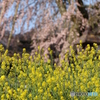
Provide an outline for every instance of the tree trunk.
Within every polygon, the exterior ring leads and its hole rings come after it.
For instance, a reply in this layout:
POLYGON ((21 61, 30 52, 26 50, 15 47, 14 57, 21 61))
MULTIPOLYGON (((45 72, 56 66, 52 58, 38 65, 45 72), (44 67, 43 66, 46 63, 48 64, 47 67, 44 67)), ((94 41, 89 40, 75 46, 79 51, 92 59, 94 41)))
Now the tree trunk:
POLYGON ((76 0, 76 2, 80 5, 77 5, 77 6, 79 10, 83 16, 84 18, 88 19, 89 18, 88 13, 86 9, 82 0, 76 0))
POLYGON ((64 3, 63 0, 56 0, 57 5, 59 9, 61 16, 62 16, 65 11, 66 13, 66 0, 64 3))
MULTIPOLYGON (((69 0, 65 1, 67 0, 56 0, 57 5, 59 9, 61 16, 62 16, 65 11, 66 13, 66 7, 67 9, 66 5, 67 7, 66 2, 68 1, 70 5, 71 3, 71 1, 69 0)), ((86 7, 85 8, 84 4, 82 0, 78 0, 74 1, 76 2, 80 5, 77 5, 77 6, 79 10, 83 16, 84 18, 88 19, 89 18, 87 10, 85 9, 86 7)))

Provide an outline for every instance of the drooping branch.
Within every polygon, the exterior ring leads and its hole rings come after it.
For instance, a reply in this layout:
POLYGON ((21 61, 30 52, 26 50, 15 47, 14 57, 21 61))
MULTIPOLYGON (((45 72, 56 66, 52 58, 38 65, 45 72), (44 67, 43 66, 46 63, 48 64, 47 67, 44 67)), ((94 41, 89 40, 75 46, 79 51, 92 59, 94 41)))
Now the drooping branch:
POLYGON ((16 18, 17 13, 20 1, 19 0, 16 6, 15 13, 13 21, 12 29, 8 40, 7 49, 9 49, 9 47, 11 39, 13 32, 15 24, 16 18))

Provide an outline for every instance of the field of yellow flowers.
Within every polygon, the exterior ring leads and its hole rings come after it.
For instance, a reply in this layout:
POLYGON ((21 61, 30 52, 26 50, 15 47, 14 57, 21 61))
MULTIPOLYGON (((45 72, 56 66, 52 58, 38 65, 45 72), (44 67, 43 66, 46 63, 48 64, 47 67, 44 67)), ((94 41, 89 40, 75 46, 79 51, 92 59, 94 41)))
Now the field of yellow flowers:
POLYGON ((65 58, 66 59, 61 60, 62 66, 57 66, 55 63, 53 67, 49 58, 47 62, 44 62, 44 59, 37 51, 34 57, 33 61, 32 58, 23 48, 23 53, 21 58, 18 54, 14 53, 13 57, 9 57, 7 54, 8 50, 4 51, 4 49, 2 45, 0 45, 0 100, 100 100, 100 50, 97 50, 98 45, 95 42, 91 48, 88 44, 86 50, 82 49, 82 44, 78 45, 77 48, 81 48, 81 51, 78 52, 78 56, 75 56, 75 53, 72 47, 70 47, 71 52, 71 56, 69 57, 70 61, 70 63, 66 60, 68 57, 69 52, 66 53, 65 58), (71 91, 78 92, 96 92, 99 94, 96 96, 77 96, 71 97, 70 94, 71 91))

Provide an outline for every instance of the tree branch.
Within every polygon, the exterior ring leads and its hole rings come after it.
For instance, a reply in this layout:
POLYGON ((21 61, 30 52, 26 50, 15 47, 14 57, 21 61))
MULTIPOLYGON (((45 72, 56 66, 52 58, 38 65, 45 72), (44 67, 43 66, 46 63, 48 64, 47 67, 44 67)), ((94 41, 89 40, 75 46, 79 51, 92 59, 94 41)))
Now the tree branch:
POLYGON ((77 5, 77 6, 79 10, 83 16, 84 18, 88 19, 89 18, 87 10, 85 9, 86 7, 85 8, 84 4, 82 0, 76 0, 76 2, 80 5, 77 5))
POLYGON ((8 40, 7 49, 9 49, 9 47, 11 39, 13 32, 15 24, 16 18, 17 13, 20 1, 19 0, 16 6, 15 13, 15 15, 14 16, 12 29, 8 40))

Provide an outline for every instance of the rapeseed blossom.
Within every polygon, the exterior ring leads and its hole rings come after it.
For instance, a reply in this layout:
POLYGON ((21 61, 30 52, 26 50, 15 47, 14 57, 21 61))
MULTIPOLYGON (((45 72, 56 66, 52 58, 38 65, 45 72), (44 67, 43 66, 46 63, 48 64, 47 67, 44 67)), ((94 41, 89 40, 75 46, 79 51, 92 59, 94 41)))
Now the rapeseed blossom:
MULTIPOLYGON (((80 41, 80 45, 76 46, 80 49, 78 53, 78 56, 76 57, 75 53, 71 45, 70 48, 71 54, 70 59, 71 63, 69 65, 68 60, 68 51, 65 55, 65 59, 63 59, 59 62, 61 62, 61 66, 58 66, 55 62, 54 67, 55 69, 52 68, 52 59, 48 59, 47 62, 44 62, 43 57, 42 58, 39 52, 40 48, 41 47, 38 47, 38 51, 35 54, 34 59, 32 62, 32 57, 29 57, 29 54, 27 53, 25 47, 23 50, 22 59, 19 55, 19 54, 14 53, 14 56, 12 57, 7 56, 8 51, 4 51, 6 52, 1 56, 2 62, 0 60, 1 65, 0 66, 0 100, 12 100, 10 99, 17 100, 65 100, 71 100, 70 92, 72 91, 79 92, 88 92, 86 91, 97 92, 99 96, 95 97, 79 97, 75 96, 74 99, 77 100, 86 100, 84 99, 91 100, 99 100, 100 96, 100 50, 96 51, 96 50, 98 46, 94 42, 93 46, 95 47, 90 47, 90 45, 88 44, 86 49, 82 49, 82 41, 80 41)), ((51 57, 52 55, 52 51, 49 47, 48 49, 49 50, 51 57)), ((3 50, 2 48, 3 48, 0 44, 0 50, 1 54, 3 50)))

